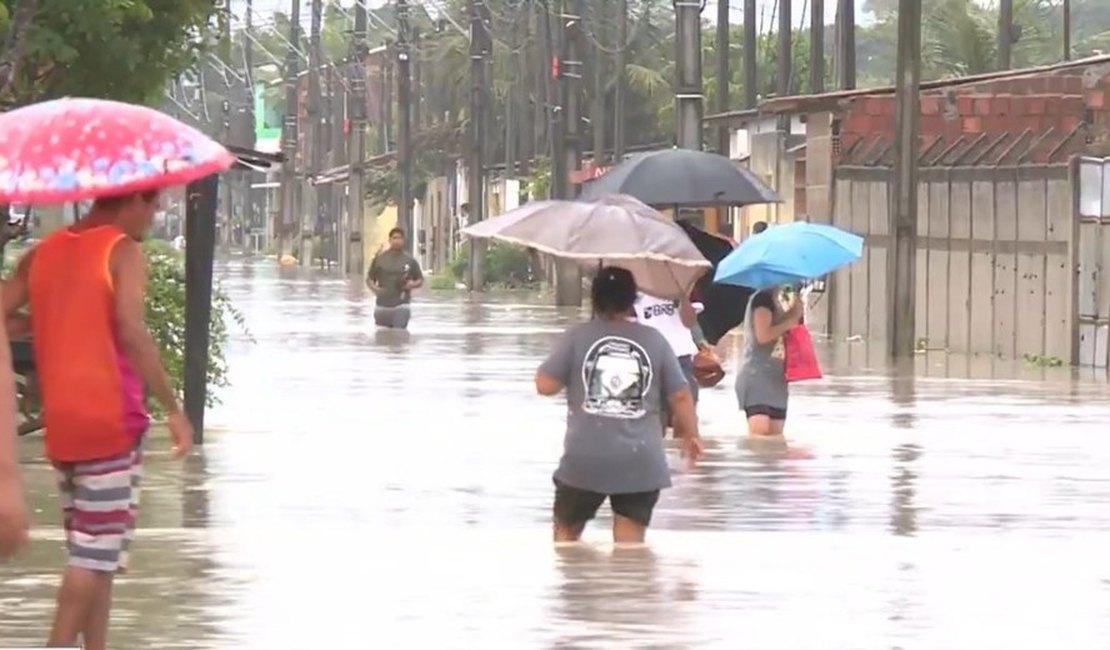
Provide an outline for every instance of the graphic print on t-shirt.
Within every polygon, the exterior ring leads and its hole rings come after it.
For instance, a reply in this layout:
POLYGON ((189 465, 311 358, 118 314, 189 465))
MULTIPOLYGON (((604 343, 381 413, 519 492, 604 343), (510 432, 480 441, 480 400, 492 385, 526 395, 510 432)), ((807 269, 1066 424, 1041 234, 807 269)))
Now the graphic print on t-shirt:
POLYGON ((624 419, 638 419, 646 414, 645 400, 653 378, 653 369, 648 355, 644 348, 634 341, 619 336, 606 336, 595 342, 586 353, 582 367, 585 396, 582 409, 589 414, 604 417, 624 419))

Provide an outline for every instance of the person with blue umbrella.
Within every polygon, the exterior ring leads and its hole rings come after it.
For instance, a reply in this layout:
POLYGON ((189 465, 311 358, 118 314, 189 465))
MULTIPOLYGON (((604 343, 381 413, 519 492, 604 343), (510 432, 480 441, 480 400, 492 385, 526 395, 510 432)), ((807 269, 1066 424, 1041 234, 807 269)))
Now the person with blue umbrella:
POLYGON ((862 238, 827 225, 796 222, 786 225, 770 227, 746 240, 718 264, 714 282, 749 287, 756 290, 748 302, 743 323, 743 340, 735 389, 739 407, 745 414, 750 434, 758 436, 779 436, 783 434, 789 397, 782 342, 787 332, 802 322, 805 302, 796 289, 811 280, 825 275, 858 259, 862 253, 862 238))

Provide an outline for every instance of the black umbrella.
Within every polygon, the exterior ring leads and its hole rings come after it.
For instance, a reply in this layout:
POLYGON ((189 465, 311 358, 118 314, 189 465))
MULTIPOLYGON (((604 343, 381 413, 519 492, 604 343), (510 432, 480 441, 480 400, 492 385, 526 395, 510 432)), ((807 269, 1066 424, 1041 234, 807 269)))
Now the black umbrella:
MULTIPOLYGON (((723 336, 743 322, 747 304, 754 290, 746 287, 713 283, 714 273, 707 273, 700 278, 695 285, 695 290, 705 308, 698 316, 698 322, 709 344, 716 344, 723 336)), ((729 240, 702 230, 684 221, 678 221, 679 225, 706 259, 714 265, 714 272, 718 263, 733 250, 733 244, 729 240)))
POLYGON ((599 178, 585 184, 579 200, 592 201, 614 194, 630 195, 649 205, 656 207, 696 207, 720 205, 737 206, 778 202, 781 198, 751 172, 728 158, 717 154, 693 150, 675 148, 638 154, 620 163, 599 178))

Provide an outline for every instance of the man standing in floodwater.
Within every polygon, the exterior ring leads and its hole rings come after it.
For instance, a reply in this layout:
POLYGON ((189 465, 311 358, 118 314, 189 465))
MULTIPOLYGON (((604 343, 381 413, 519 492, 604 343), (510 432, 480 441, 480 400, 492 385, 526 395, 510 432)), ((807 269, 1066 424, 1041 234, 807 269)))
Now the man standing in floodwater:
POLYGON ((3 287, 3 313, 10 319, 29 302, 36 367, 42 387, 46 454, 57 470, 63 508, 68 561, 57 597, 57 607, 48 647, 73 647, 80 640, 86 650, 106 649, 113 583, 116 573, 125 571, 136 522, 143 444, 149 424, 144 387, 166 411, 175 457, 184 457, 191 449, 193 432, 161 363, 159 350, 145 323, 146 263, 140 243, 151 227, 159 202, 159 192, 150 191, 99 199, 79 223, 49 235, 22 258, 14 275, 3 287))
POLYGON ((411 316, 410 304, 412 291, 423 286, 423 274, 417 261, 405 251, 406 233, 400 228, 393 228, 389 234, 389 244, 387 249, 377 254, 371 263, 366 278, 367 287, 376 295, 376 305, 374 313, 375 324, 381 327, 400 329, 406 329, 411 316))

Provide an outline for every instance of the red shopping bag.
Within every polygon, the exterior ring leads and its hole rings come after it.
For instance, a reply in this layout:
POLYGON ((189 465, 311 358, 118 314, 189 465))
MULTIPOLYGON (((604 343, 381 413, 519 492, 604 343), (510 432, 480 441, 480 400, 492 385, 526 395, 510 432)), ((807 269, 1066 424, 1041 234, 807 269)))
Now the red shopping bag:
POLYGON ((810 333, 804 324, 799 324, 786 332, 783 337, 785 376, 786 382, 794 382, 808 380, 819 379, 823 377, 810 333))

